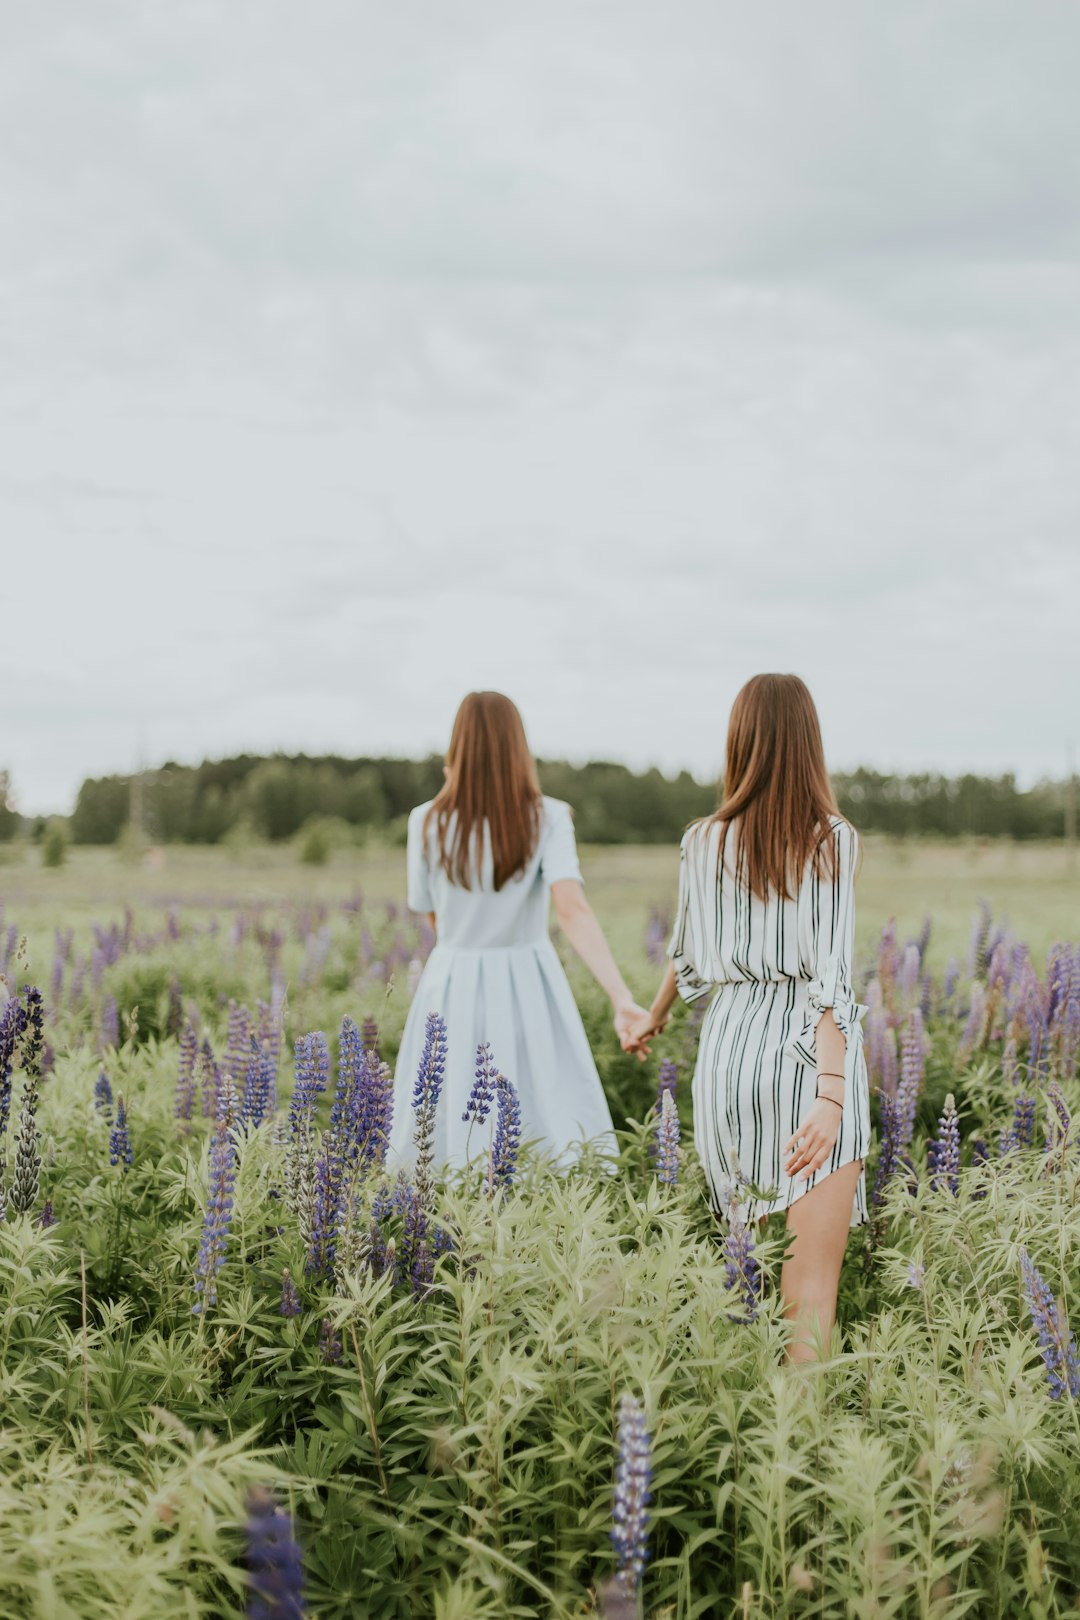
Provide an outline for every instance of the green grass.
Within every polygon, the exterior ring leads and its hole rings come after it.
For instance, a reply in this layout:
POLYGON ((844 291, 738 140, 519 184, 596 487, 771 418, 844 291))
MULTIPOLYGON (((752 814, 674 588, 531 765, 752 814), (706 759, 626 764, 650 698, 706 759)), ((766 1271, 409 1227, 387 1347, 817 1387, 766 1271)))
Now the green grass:
MULTIPOLYGON (((575 971, 574 986, 622 1137, 615 1175, 590 1162, 567 1176, 530 1157, 515 1188, 495 1202, 465 1176, 439 1190, 435 1215, 455 1241, 423 1298, 364 1260, 375 1181, 362 1186, 343 1246, 354 1258, 338 1279, 310 1272, 277 1128, 268 1123, 239 1140, 233 1221, 213 1309, 193 1315, 195 1266, 208 1196, 209 1121, 175 1119, 177 990, 221 1053, 230 994, 254 1006, 270 982, 256 914, 282 927, 287 1039, 376 1013, 392 1058, 407 999, 375 969, 401 925, 382 905, 402 898, 402 851, 373 848, 308 869, 288 850, 166 851, 160 868, 126 864, 112 851, 76 850, 58 871, 25 858, 0 865, 4 918, 26 932, 30 959, 19 972, 49 987, 55 926, 74 927, 76 952, 88 951, 91 920, 110 922, 129 904, 153 940, 74 989, 71 963, 45 1029, 57 1059, 40 1092, 41 1178, 29 1212, 0 1222, 0 1617, 12 1620, 239 1620, 245 1611, 244 1497, 251 1484, 273 1482, 303 1541, 310 1612, 320 1620, 585 1620, 613 1563, 609 1540, 614 1414, 622 1390, 642 1397, 655 1449, 645 1610, 657 1620, 884 1617, 1064 1620, 1080 1599, 1080 1425, 1076 1400, 1053 1401, 1020 1286, 1018 1254, 1026 1246, 1073 1322, 1080 1320, 1080 1160, 1075 1131, 1051 1160, 1040 1149, 1054 1099, 1037 1082, 1035 1144, 979 1167, 971 1143, 1009 1125, 1017 1090, 1001 1065, 1006 1036, 1028 1039, 1022 1015, 991 989, 989 1026, 966 1057, 959 1050, 968 986, 945 1005, 939 976, 950 953, 965 954, 972 910, 983 897, 1033 945, 1040 966, 1053 939, 1077 935, 1077 882, 1059 849, 889 845, 868 840, 860 883, 860 945, 868 957, 882 923, 895 914, 902 938, 934 916, 931 1038, 908 1170, 890 1183, 878 1229, 853 1233, 841 1282, 839 1326, 827 1361, 805 1380, 784 1368, 785 1324, 776 1294, 783 1231, 774 1220, 759 1252, 768 1286, 752 1321, 733 1291, 687 1130, 678 1187, 658 1186, 649 1155, 658 1057, 680 1058, 683 1124, 692 1041, 683 1010, 644 1069, 618 1050, 602 994, 575 971), (959 1106, 965 1150, 958 1198, 930 1182, 927 1150, 949 1091, 959 1106), (109 1121, 92 1099, 101 1066, 128 1106, 134 1165, 109 1164, 109 1121), (330 952, 305 981, 305 907, 330 905, 330 952), (118 1001, 121 1047, 97 1052, 105 996, 118 1001), (284 1266, 300 1287, 302 1314, 286 1320, 279 1311, 284 1266), (336 908, 360 887, 367 897, 361 917, 336 908), (342 1344, 340 1362, 322 1353, 328 1322, 342 1344), (161 929, 167 906, 178 906, 178 939, 161 929), (37 1224, 46 1197, 59 1224, 37 1224)), ((585 850, 588 890, 636 987, 652 988, 643 935, 650 906, 671 907, 676 863, 672 850, 585 850)), ((1053 1057, 1066 1105, 1080 1117, 1080 1080, 1059 1035, 1053 1057)), ((6 1150, 7 1191, 26 1080, 17 1070, 6 1150)), ((886 985, 888 1015, 899 1030, 909 1012, 886 985)), ((383 1226, 404 1250, 408 1230, 392 1215, 383 1226)), ((292 1086, 288 1052, 278 1080, 283 1107, 292 1086)))

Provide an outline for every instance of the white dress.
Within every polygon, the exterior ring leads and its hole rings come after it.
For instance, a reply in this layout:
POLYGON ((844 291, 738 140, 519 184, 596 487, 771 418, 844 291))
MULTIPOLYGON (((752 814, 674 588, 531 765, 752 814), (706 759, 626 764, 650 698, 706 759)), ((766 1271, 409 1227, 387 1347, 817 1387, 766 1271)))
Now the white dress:
MULTIPOLYGON (((746 1222, 788 1206, 839 1166, 866 1157, 870 1140, 869 1090, 860 1023, 866 1008, 855 1001, 851 986, 857 834, 842 818, 832 817, 834 875, 820 877, 808 867, 794 899, 757 898, 746 883, 741 854, 735 855, 736 829, 729 830, 723 871, 718 866, 720 825, 704 822, 682 838, 677 915, 669 948, 680 993, 688 1002, 712 994, 702 1027, 692 1090, 695 1143, 717 1212, 726 1215, 733 1204, 746 1222), (815 1027, 828 1007, 846 1038, 844 1105, 831 1158, 806 1181, 786 1175, 781 1149, 814 1104, 816 1089, 815 1027)), ((867 1218, 865 1168, 859 1178, 850 1224, 862 1224, 867 1218)))
POLYGON ((409 816, 407 850, 408 908, 420 913, 435 912, 437 943, 424 968, 408 1013, 396 1067, 390 1165, 410 1163, 414 1120, 411 1101, 423 1048, 427 1014, 438 1011, 447 1025, 447 1064, 436 1120, 436 1161, 457 1166, 486 1151, 493 1119, 471 1129, 461 1120, 474 1081, 478 1043, 489 1042, 496 1067, 515 1085, 521 1104, 523 1141, 536 1140, 546 1150, 568 1159, 586 1138, 612 1153, 616 1148, 610 1113, 577 1006, 548 930, 550 886, 563 878, 582 881, 569 805, 544 796, 538 844, 522 873, 494 891, 490 845, 486 832, 480 884, 469 890, 452 883, 440 866, 432 826, 426 844, 422 832, 429 803, 415 808, 409 816))

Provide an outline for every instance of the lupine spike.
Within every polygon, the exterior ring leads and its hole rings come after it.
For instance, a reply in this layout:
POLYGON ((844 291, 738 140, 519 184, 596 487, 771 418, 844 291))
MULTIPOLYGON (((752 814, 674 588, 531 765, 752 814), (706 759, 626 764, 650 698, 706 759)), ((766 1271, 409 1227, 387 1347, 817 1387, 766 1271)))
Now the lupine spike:
POLYGON ((278 1506, 271 1491, 263 1487, 254 1487, 248 1492, 247 1553, 250 1593, 247 1609, 248 1620, 303 1620, 305 1609, 303 1590, 303 1563, 291 1516, 278 1506))
POLYGON ((112 1166, 120 1165, 122 1173, 126 1173, 133 1161, 133 1155, 127 1119, 126 1105, 122 1095, 118 1095, 116 1101, 116 1113, 109 1141, 109 1161, 112 1166))
POLYGON ((749 1226, 742 1220, 733 1206, 730 1210, 724 1243, 725 1267, 725 1280, 729 1288, 736 1291, 741 1300, 743 1311, 741 1318, 737 1313, 728 1313, 731 1320, 751 1321, 756 1318, 760 1296, 760 1271, 755 1252, 754 1238, 749 1226))
POLYGON ((203 1297, 193 1305, 193 1312, 198 1314, 217 1303, 217 1276, 225 1263, 233 1210, 233 1195, 236 1173, 235 1149, 224 1122, 219 1122, 210 1148, 208 1197, 196 1267, 195 1290, 203 1297))
POLYGON ((661 1108, 656 1130, 656 1171, 658 1182, 674 1187, 678 1181, 680 1126, 679 1117, 671 1092, 664 1089, 661 1093, 661 1108))
POLYGON ((1055 1300, 1051 1290, 1024 1247, 1020 1249, 1020 1260, 1023 1291, 1030 1319, 1038 1338, 1047 1375, 1051 1400, 1080 1398, 1080 1359, 1075 1338, 1069 1331, 1061 1303, 1055 1300))
POLYGON ((462 1117, 463 1123, 480 1125, 486 1120, 494 1102, 498 1071, 493 1059, 490 1044, 485 1042, 478 1045, 477 1049, 474 1081, 462 1117))
POLYGON ((492 1194, 500 1189, 509 1188, 516 1176, 521 1137, 521 1109, 517 1091, 508 1079, 499 1075, 496 1096, 496 1126, 489 1157, 488 1188, 492 1194))
POLYGON ((635 1598, 640 1592, 648 1551, 648 1508, 651 1498, 651 1444, 641 1403, 635 1396, 625 1391, 619 1401, 617 1429, 617 1453, 613 1497, 611 1539, 617 1558, 616 1585, 635 1598))
POLYGON ((933 1187, 946 1189, 955 1197, 959 1190, 960 1142, 958 1118, 954 1096, 951 1092, 946 1095, 944 1110, 939 1123, 939 1137, 930 1143, 928 1151, 928 1161, 931 1173, 930 1180, 933 1187))
POLYGON ((281 1300, 279 1309, 282 1316, 289 1318, 297 1317, 301 1312, 302 1308, 299 1296, 289 1270, 285 1268, 282 1274, 282 1283, 281 1300))

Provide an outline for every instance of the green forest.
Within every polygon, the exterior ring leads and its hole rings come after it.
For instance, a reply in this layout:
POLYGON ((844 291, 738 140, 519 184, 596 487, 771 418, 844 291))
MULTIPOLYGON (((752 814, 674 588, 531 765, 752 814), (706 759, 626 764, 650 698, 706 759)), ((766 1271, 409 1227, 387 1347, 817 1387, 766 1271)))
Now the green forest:
MULTIPOLYGON (((289 840, 311 823, 333 821, 342 829, 402 836, 408 809, 434 795, 442 781, 442 758, 406 759, 244 755, 194 766, 171 763, 138 776, 110 775, 83 782, 67 830, 75 843, 106 845, 116 842, 133 819, 144 836, 158 842, 216 844, 238 832, 273 841, 289 840)), ((841 809, 863 831, 903 837, 1007 837, 1025 840, 1059 838, 1067 833, 1070 789, 1065 782, 1046 782, 1021 790, 1013 775, 948 777, 935 773, 901 775, 863 769, 833 777, 841 809)), ((600 844, 662 843, 677 839, 688 822, 716 806, 716 784, 699 782, 687 772, 668 777, 655 768, 638 773, 618 763, 540 761, 543 791, 573 805, 579 839, 600 844)), ((0 838, 16 836, 22 823, 0 796, 0 838)))

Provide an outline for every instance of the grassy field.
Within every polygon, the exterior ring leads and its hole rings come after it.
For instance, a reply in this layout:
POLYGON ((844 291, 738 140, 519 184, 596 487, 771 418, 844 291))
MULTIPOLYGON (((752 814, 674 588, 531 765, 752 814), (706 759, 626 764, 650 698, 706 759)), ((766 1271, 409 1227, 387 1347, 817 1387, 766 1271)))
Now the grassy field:
MULTIPOLYGON (((338 851, 324 867, 304 866, 290 847, 261 846, 236 854, 221 848, 168 847, 150 861, 132 862, 110 849, 75 849, 61 869, 45 870, 35 850, 0 864, 0 899, 39 952, 51 952, 51 927, 107 918, 129 905, 139 914, 158 913, 172 904, 210 911, 238 906, 335 902, 358 892, 370 901, 404 903, 404 851, 376 843, 355 851, 338 851)), ((928 963, 941 972, 951 954, 964 959, 973 914, 985 898, 998 922, 1009 925, 1040 961, 1054 942, 1075 937, 1080 910, 1080 863, 1061 845, 1027 845, 1011 842, 905 843, 870 837, 865 839, 858 883, 857 954, 868 960, 886 921, 895 917, 901 939, 916 934, 927 913, 934 919, 928 963)), ((636 986, 643 994, 651 981, 644 959, 643 932, 651 907, 670 917, 677 879, 677 851, 663 847, 583 847, 582 866, 590 898, 636 986)), ((39 971, 47 973, 50 954, 39 971)))
MULTIPOLYGON (((831 1354, 805 1381, 784 1367, 787 1326, 777 1293, 783 1217, 744 1237, 710 1212, 690 1132, 689 1085, 697 1028, 683 1005, 645 1067, 619 1050, 603 993, 576 969, 573 985, 620 1136, 618 1159, 564 1173, 526 1149, 506 1172, 493 1128, 484 1167, 447 1178, 396 1175, 365 1126, 384 1091, 425 938, 402 914, 403 850, 375 846, 306 868, 291 849, 167 850, 134 864, 115 851, 79 849, 52 871, 31 851, 0 851, 0 957, 17 992, 0 1027, 0 1586, 1 1620, 355 1620, 623 1620, 845 1620, 852 1615, 924 1620, 1061 1620, 1080 1609, 1080 1371, 1075 1350, 1080 1234, 1080 947, 1046 953, 1078 933, 1080 886, 1060 847, 900 846, 867 839, 858 896, 875 1128, 867 1168, 873 1220, 850 1234, 831 1354), (621 1606, 601 1596, 617 1565, 611 1534, 622 1397, 639 1400, 653 1458, 644 1585, 621 1606), (682 1141, 662 1178, 655 1105, 660 1059, 675 1060, 682 1141), (279 1583, 303 1578, 307 1607, 259 1608, 251 1583, 270 1557, 279 1583), (972 914, 983 899, 1013 936, 967 963, 972 914), (882 925, 895 916, 901 945, 932 916, 928 955, 879 944, 882 925)), ((677 865, 673 849, 584 849, 587 888, 632 984, 646 996, 657 978, 645 951, 650 911, 671 914, 677 865)))

